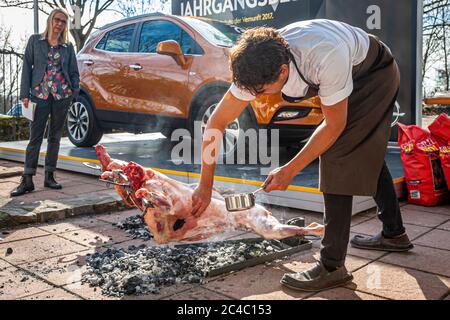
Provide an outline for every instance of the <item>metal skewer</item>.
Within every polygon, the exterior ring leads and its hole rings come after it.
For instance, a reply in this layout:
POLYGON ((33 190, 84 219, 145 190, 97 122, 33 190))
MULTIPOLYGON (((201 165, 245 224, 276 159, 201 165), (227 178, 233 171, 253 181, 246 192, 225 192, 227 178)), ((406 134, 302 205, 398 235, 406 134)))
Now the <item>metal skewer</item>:
POLYGON ((102 171, 102 170, 101 166, 87 162, 83 162, 83 165, 94 170, 102 171))

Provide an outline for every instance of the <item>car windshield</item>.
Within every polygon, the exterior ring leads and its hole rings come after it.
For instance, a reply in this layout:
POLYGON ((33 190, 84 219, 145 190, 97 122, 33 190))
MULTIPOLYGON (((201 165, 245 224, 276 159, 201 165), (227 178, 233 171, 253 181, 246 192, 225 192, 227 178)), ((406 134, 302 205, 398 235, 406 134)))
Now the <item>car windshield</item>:
POLYGON ((207 19, 203 19, 187 17, 182 17, 189 25, 195 29, 204 37, 209 41, 214 44, 219 46, 228 47, 232 47, 238 39, 244 30, 237 26, 213 20, 207 19))

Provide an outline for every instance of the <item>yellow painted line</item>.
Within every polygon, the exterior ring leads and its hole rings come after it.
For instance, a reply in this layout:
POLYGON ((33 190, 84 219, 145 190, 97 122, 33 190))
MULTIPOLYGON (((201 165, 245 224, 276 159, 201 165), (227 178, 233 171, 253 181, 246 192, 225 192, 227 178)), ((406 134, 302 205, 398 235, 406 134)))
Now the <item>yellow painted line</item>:
MULTIPOLYGON (((58 155, 58 158, 69 160, 84 162, 96 163, 96 164, 100 163, 99 160, 96 160, 84 158, 75 157, 62 155, 58 155)), ((42 153, 42 155, 45 155, 47 153, 42 153)))
POLYGON ((153 170, 157 171, 161 173, 175 175, 187 177, 189 176, 189 173, 187 172, 178 171, 165 169, 157 168, 150 168, 153 170))
POLYGON ((394 184, 399 183, 401 183, 405 181, 405 178, 403 177, 399 177, 401 178, 397 178, 393 179, 394 184))
MULTIPOLYGON (((100 163, 98 162, 100 161, 91 159, 75 157, 63 155, 58 155, 58 158, 61 159, 71 160, 76 161, 85 162, 96 163, 100 163)), ((18 149, 5 147, 0 147, 0 150, 17 152, 21 153, 25 153, 27 151, 25 150, 18 149)), ((46 152, 39 152, 40 156, 45 156, 46 154, 46 152)))
POLYGON ((17 152, 21 153, 25 153, 26 150, 17 149, 13 148, 4 147, 0 147, 0 150, 9 151, 17 152))
MULTIPOLYGON (((254 180, 251 180, 235 178, 219 176, 214 176, 214 180, 235 183, 250 185, 261 186, 262 182, 254 180)), ((317 194, 321 194, 323 193, 318 190, 320 189, 297 186, 289 185, 288 190, 303 192, 313 193, 317 194)), ((189 175, 195 178, 200 178, 200 174, 194 173, 192 173, 189 175)))
POLYGON ((288 190, 291 190, 300 192, 304 192, 318 194, 322 194, 319 189, 297 186, 290 185, 288 188, 288 190))
MULTIPOLYGON (((63 155, 58 155, 58 158, 61 159, 71 160, 75 161, 84 162, 96 163, 96 164, 100 163, 99 160, 92 159, 86 158, 75 157, 63 155)), ((155 168, 150 168, 154 170, 162 173, 175 175, 182 176, 189 176, 189 172, 184 172, 165 169, 155 168)), ((23 153, 25 153, 25 150, 18 149, 6 147, 1 147, 0 145, 0 150, 16 152, 23 153)), ((40 156, 45 156, 47 152, 40 152, 40 156)))
MULTIPOLYGON (((254 180, 241 179, 221 176, 214 176, 214 180, 226 182, 243 184, 248 185, 261 186, 262 182, 254 180)), ((200 174, 166 169, 156 168, 150 168, 161 173, 194 178, 200 178, 200 174)), ((291 185, 286 189, 288 190, 318 194, 323 194, 317 188, 313 188, 298 186, 291 185)), ((99 161, 91 159, 67 156, 63 155, 59 155, 58 158, 76 161, 84 162, 99 163, 99 161)), ((0 150, 19 152, 23 153, 26 151, 23 150, 5 147, 0 147, 0 150)), ((405 181, 404 176, 399 178, 393 179, 394 184, 399 183, 405 181)), ((44 156, 46 153, 41 151, 40 155, 44 156)))

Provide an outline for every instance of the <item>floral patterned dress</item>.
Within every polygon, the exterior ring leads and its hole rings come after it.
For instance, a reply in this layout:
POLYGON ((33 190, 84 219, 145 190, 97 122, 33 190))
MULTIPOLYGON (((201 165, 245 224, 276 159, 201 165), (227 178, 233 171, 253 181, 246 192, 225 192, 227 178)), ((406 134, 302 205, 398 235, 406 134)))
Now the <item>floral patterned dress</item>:
POLYGON ((55 100, 60 100, 68 98, 72 95, 72 91, 67 83, 62 71, 61 62, 61 57, 59 45, 55 47, 50 47, 48 52, 47 69, 42 81, 39 85, 32 89, 32 94, 38 98, 45 100, 46 101, 51 93, 55 100))

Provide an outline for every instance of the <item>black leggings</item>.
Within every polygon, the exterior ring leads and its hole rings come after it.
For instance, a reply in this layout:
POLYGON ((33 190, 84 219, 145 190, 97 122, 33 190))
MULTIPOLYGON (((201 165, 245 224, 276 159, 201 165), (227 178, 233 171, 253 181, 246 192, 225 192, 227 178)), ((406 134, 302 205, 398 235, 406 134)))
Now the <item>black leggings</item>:
MULTIPOLYGON (((349 238, 352 213, 353 196, 349 195, 344 195, 324 194, 325 211, 324 216, 325 234, 322 241, 321 252, 321 260, 324 265, 331 267, 339 267, 344 265, 349 238)), ((374 199, 378 207, 378 216, 383 225, 383 235, 390 237, 396 236, 405 232, 403 225, 399 204, 395 191, 391 175, 385 163, 384 162, 378 181, 377 191, 374 199)))

